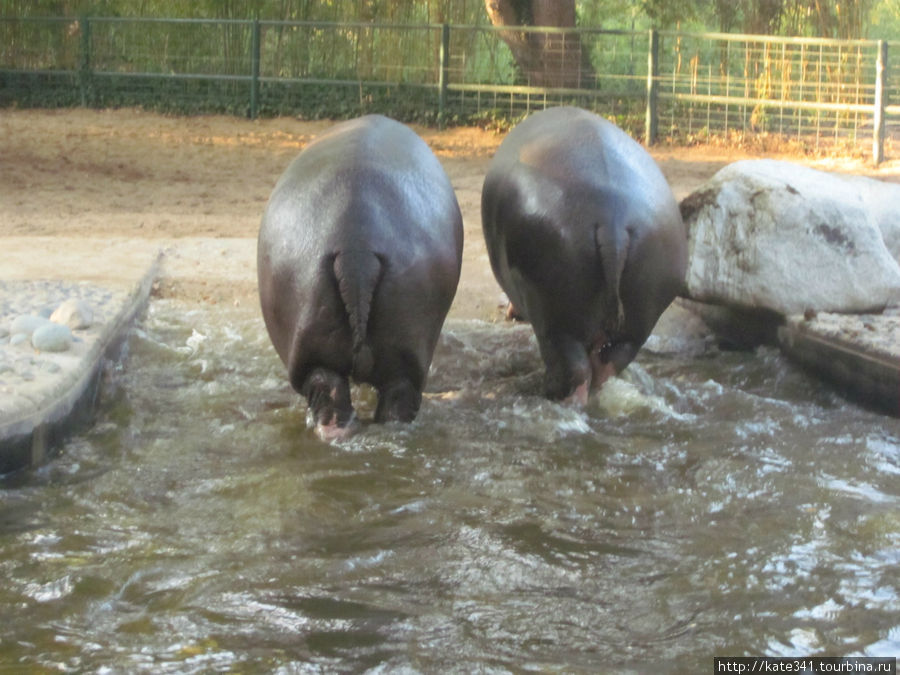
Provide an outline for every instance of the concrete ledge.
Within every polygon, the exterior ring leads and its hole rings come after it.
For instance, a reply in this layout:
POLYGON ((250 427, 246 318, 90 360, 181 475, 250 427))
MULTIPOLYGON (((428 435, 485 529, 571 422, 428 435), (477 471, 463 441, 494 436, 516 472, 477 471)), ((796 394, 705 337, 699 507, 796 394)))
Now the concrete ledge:
POLYGON ((881 412, 900 417, 900 314, 864 315, 853 315, 821 313, 813 317, 790 316, 779 330, 778 337, 782 350, 791 358, 833 384, 850 398, 881 412))
POLYGON ((36 351, 31 344, 10 344, 8 336, 0 340, 0 474, 31 466, 37 466, 47 459, 67 435, 90 421, 95 410, 104 360, 117 357, 128 328, 147 303, 158 268, 160 258, 158 252, 149 264, 131 272, 133 280, 123 288, 113 289, 100 285, 59 281, 0 281, 0 326, 7 327, 15 316, 26 312, 37 313, 44 307, 24 307, 30 303, 46 306, 64 296, 86 299, 96 313, 95 321, 89 329, 72 331, 75 339, 70 349, 56 353, 36 351))

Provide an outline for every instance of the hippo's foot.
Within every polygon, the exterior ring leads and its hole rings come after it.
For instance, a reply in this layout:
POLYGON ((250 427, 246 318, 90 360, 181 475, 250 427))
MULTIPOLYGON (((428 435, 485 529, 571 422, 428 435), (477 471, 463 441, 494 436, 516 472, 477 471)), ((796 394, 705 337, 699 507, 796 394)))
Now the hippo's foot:
POLYGON ((617 373, 615 366, 611 363, 592 363, 593 367, 593 372, 591 384, 592 389, 599 390, 607 380, 616 375, 617 373))
POLYGON ((307 377, 301 391, 306 398, 312 423, 315 425, 317 435, 324 440, 332 440, 348 436, 353 432, 355 417, 350 396, 349 382, 347 378, 325 368, 316 368, 307 377))
POLYGON ((512 302, 510 300, 507 305, 505 316, 506 320, 511 321, 524 321, 525 319, 523 314, 519 312, 512 302))
POLYGON ((589 382, 585 381, 576 387, 574 391, 567 397, 562 402, 567 405, 573 405, 580 408, 586 407, 590 389, 589 382))
POLYGON ((544 384, 545 394, 549 399, 579 405, 586 405, 591 385, 592 370, 587 352, 583 345, 568 336, 557 336, 550 340, 539 340, 539 344, 546 369, 544 384))
POLYGON ((337 424, 327 424, 317 423, 315 426, 315 433, 318 438, 326 443, 346 439, 356 433, 360 426, 357 419, 354 414, 348 423, 342 427, 337 424))
POLYGON ((375 421, 381 423, 393 421, 412 422, 417 415, 421 402, 422 395, 420 390, 413 385, 409 380, 404 379, 391 382, 378 390, 378 403, 375 414, 375 421))
POLYGON ((625 368, 635 357, 637 349, 632 342, 606 342, 591 350, 590 358, 592 373, 592 388, 599 390, 608 379, 622 372, 625 368))

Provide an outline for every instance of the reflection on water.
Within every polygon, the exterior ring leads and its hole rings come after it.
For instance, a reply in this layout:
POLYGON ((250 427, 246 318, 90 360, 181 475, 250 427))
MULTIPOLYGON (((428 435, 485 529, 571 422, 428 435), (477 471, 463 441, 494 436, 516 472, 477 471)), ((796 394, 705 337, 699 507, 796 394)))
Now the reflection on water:
MULTIPOLYGON (((792 368, 774 351, 681 355, 644 352, 622 380, 613 380, 582 412, 540 398, 542 366, 529 327, 457 321, 446 325, 419 418, 411 425, 365 425, 362 433, 333 447, 322 443, 306 428, 305 409, 289 388, 254 307, 192 310, 160 300, 131 339, 127 369, 112 374, 98 425, 67 444, 61 457, 38 471, 6 479, 0 498, 0 670, 56 669, 173 672, 346 670, 492 671, 524 670, 706 672, 714 654, 897 654, 900 650, 900 421, 870 414, 845 403, 792 368)), ((355 392, 363 418, 373 416, 375 396, 366 387, 355 392)))

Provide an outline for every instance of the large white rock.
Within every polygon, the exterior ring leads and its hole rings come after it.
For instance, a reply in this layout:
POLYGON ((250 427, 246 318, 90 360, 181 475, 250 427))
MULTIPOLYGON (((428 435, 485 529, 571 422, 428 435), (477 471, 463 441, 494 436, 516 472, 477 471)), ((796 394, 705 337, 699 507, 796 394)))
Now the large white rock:
POLYGON ((60 305, 50 316, 50 320, 57 323, 65 325, 72 329, 76 330, 89 328, 92 324, 93 320, 93 312, 89 304, 80 298, 69 298, 60 305))
POLYGON ((695 300, 741 307, 770 309, 787 315, 809 309, 838 312, 866 312, 900 304, 900 265, 886 246, 878 218, 887 219, 887 204, 873 209, 871 202, 878 190, 860 188, 859 178, 850 179, 785 162, 770 160, 746 160, 724 167, 705 185, 682 202, 682 210, 689 233, 689 257, 686 285, 689 296, 695 300))
POLYGON ((861 176, 841 176, 846 180, 850 181, 852 186, 859 190, 861 199, 865 205, 871 212, 877 224, 881 231, 884 242, 893 257, 900 263, 900 184, 890 183, 861 176))

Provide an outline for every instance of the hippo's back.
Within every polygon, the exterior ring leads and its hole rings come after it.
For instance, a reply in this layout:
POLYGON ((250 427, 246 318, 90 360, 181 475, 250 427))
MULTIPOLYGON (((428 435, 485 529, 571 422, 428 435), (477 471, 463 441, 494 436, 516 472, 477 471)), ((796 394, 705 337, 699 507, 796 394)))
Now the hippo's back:
MULTIPOLYGON (((458 210, 453 189, 440 164, 423 140, 406 126, 380 115, 369 115, 337 125, 308 145, 289 166, 276 184, 266 208, 259 238, 282 235, 305 247, 304 253, 313 253, 316 247, 323 251, 347 245, 361 245, 401 255, 408 250, 397 246, 397 240, 420 241, 426 246, 455 241, 460 232, 445 225, 449 215, 458 210)), ((287 250, 288 258, 295 259, 295 252, 287 250)))
POLYGON ((499 182, 526 181, 538 178, 545 184, 553 184, 561 191, 567 193, 594 191, 603 195, 622 193, 628 202, 668 213, 677 211, 677 205, 665 178, 652 158, 639 144, 614 124, 590 112, 574 107, 556 107, 534 114, 515 127, 503 141, 488 170, 485 185, 489 202, 499 182))

